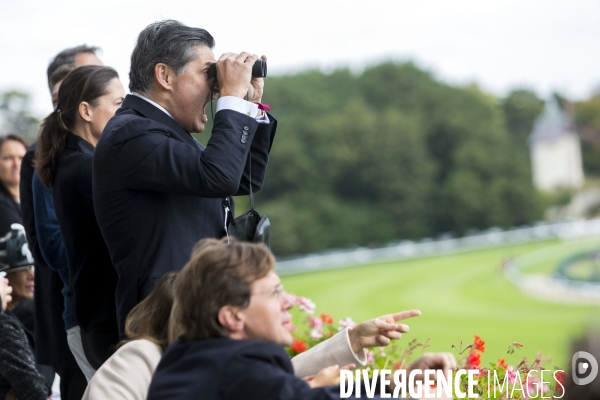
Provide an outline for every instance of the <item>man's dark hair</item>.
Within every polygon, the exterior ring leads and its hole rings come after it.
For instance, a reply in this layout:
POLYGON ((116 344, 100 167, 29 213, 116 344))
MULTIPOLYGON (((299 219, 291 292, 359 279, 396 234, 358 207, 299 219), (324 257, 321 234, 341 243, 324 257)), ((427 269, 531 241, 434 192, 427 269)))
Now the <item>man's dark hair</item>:
POLYGON ((130 91, 145 94, 149 93, 156 63, 163 63, 171 67, 177 75, 183 72, 187 64, 197 58, 193 48, 197 46, 206 46, 212 49, 214 45, 214 38, 205 29, 189 27, 175 20, 162 20, 149 25, 140 33, 131 57, 131 67, 129 75, 130 80, 129 87, 130 91))
POLYGON ((61 52, 52 60, 47 69, 47 78, 49 82, 51 76, 59 67, 63 65, 68 64, 74 65, 76 55, 82 53, 90 53, 97 54, 95 53, 101 49, 96 46, 88 46, 84 44, 75 47, 66 49, 61 52))

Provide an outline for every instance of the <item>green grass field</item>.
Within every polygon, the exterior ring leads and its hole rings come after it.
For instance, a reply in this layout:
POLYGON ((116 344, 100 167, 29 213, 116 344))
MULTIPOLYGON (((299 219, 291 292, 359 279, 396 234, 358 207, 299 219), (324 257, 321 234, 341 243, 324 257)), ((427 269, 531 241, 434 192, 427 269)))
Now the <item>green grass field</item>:
MULTIPOLYGON (((533 252, 560 243, 553 240, 436 257, 376 264, 282 277, 286 291, 312 299, 317 305, 317 313, 331 313, 336 320, 349 316, 358 322, 380 315, 403 310, 420 309, 423 315, 406 321, 412 329, 400 341, 408 341, 415 338, 422 342, 431 337, 429 351, 452 351, 452 344, 458 345, 462 339, 469 344, 475 334, 486 340, 486 351, 482 359, 483 366, 503 356, 510 362, 516 363, 524 356, 535 358, 538 351, 553 358, 550 367, 557 365, 566 368, 570 356, 570 343, 594 318, 598 319, 599 307, 560 304, 533 299, 522 293, 499 273, 499 268, 503 259, 533 252), (524 347, 511 356, 506 355, 507 346, 514 341, 522 343, 524 347)), ((557 255, 556 262, 545 262, 542 267, 550 269, 570 253, 557 255)))

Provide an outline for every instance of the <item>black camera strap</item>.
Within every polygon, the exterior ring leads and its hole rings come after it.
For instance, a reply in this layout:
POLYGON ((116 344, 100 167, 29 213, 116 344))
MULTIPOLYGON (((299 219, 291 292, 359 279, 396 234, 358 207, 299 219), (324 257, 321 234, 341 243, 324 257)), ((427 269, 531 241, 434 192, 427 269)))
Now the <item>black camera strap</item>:
MULTIPOLYGON (((229 200, 230 196, 224 200, 222 204, 225 211, 224 224, 224 228, 229 242, 229 225, 231 224, 235 226, 235 221, 232 209, 231 207, 232 205, 229 200)), ((250 207, 251 211, 254 211, 254 199, 252 186, 251 165, 251 152, 249 152, 248 157, 248 163, 249 163, 248 167, 249 171, 249 187, 250 207)))

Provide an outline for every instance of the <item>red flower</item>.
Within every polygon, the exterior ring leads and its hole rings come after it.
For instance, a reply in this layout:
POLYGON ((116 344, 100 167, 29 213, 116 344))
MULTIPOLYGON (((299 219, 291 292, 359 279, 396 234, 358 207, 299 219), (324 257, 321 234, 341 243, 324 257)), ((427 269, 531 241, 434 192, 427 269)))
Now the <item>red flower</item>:
POLYGON ((474 341, 473 345, 475 349, 481 352, 485 352, 485 341, 482 340, 480 336, 476 335, 474 335, 475 340, 474 341))
POLYGON ((320 317, 323 322, 323 323, 331 325, 333 324, 333 317, 329 314, 322 313, 320 317))
POLYGON ((294 338, 293 341, 292 346, 291 344, 290 348, 293 352, 298 353, 298 354, 306 351, 307 349, 307 345, 304 341, 294 338))
POLYGON ((558 380, 563 386, 566 384, 567 374, 563 371, 561 371, 556 374, 557 381, 558 380))
POLYGON ((564 395, 564 387, 566 386, 567 374, 563 371, 556 373, 557 382, 558 381, 562 386, 561 388, 558 384, 555 389, 555 393, 557 396, 559 398, 564 395))
POLYGON ((479 353, 475 351, 471 351, 467 359, 467 363, 470 370, 473 367, 479 367, 480 365, 480 355, 479 353))
POLYGON ((501 368, 507 369, 508 367, 508 366, 504 358, 499 358, 498 361, 498 367, 501 368))

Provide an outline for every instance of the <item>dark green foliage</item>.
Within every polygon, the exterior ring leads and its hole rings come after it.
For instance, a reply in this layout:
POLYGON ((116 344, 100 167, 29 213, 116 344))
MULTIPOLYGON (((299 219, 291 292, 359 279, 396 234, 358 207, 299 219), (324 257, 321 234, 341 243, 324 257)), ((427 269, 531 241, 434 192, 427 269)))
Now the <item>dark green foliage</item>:
POLYGON ((447 232, 462 234, 471 229, 526 224, 542 217, 542 204, 538 194, 532 187, 526 140, 539 109, 539 99, 525 91, 514 92, 502 102, 475 87, 453 87, 437 81, 433 76, 410 63, 398 64, 389 62, 367 69, 358 77, 347 70, 338 70, 330 74, 310 71, 291 76, 268 77, 264 102, 271 104, 279 122, 279 130, 272 150, 269 168, 263 189, 257 196, 258 209, 272 220, 272 249, 280 256, 321 250, 333 247, 369 246, 406 238, 415 239, 447 232), (517 99, 520 92, 524 93, 525 112, 517 99))
MULTIPOLYGON (((283 256, 342 247, 382 245, 393 240, 417 239, 449 232, 460 235, 470 230, 498 226, 506 227, 526 224, 541 218, 544 203, 532 186, 528 154, 527 139, 543 103, 533 92, 517 90, 500 100, 482 92, 475 86, 455 87, 443 83, 413 64, 388 62, 368 68, 359 76, 346 69, 340 69, 328 74, 313 69, 294 75, 267 78, 264 102, 272 105, 272 112, 280 121, 263 190, 257 196, 257 210, 272 220, 272 248, 277 255, 283 256)), ((29 96, 15 92, 7 92, 1 97, 0 112, 3 131, 11 130, 34 139, 39 122, 29 114, 29 96)), ((595 120, 598 100, 577 104, 578 122, 600 131, 600 124, 595 120)), ((583 148, 588 170, 600 170, 598 150, 583 148)), ((236 200, 236 214, 244 213, 248 206, 247 197, 236 200)), ((194 135, 205 144, 211 135, 205 133, 194 135)), ((210 132, 213 124, 209 121, 204 132, 210 132)))
POLYGON ((596 177, 600 176, 600 95, 596 95, 590 99, 575 104, 575 114, 577 127, 582 139, 582 154, 585 174, 596 177))
POLYGON ((510 136, 514 138, 518 143, 526 143, 528 138, 532 131, 534 121, 540 114, 544 107, 544 101, 538 98, 536 94, 528 90, 521 89, 512 91, 507 97, 502 100, 502 108, 506 116, 506 126, 510 136))

